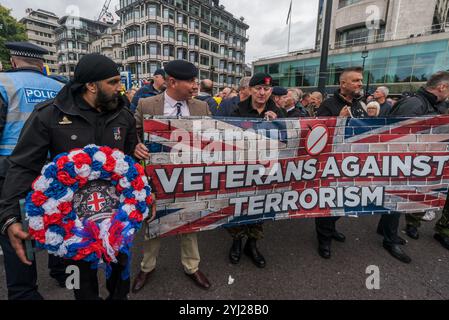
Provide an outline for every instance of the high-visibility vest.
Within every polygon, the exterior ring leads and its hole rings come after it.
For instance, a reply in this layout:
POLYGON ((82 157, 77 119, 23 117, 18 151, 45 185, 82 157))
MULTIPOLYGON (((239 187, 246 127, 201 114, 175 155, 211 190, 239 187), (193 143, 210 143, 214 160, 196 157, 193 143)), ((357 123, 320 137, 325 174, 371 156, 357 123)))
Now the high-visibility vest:
POLYGON ((0 156, 10 156, 16 145, 21 131, 26 121, 33 111, 36 105, 44 101, 55 98, 58 93, 62 88, 63 84, 44 75, 38 72, 28 71, 19 71, 15 72, 10 72, 0 73, 0 95, 7 107, 7 114, 6 121, 0 141, 0 156))

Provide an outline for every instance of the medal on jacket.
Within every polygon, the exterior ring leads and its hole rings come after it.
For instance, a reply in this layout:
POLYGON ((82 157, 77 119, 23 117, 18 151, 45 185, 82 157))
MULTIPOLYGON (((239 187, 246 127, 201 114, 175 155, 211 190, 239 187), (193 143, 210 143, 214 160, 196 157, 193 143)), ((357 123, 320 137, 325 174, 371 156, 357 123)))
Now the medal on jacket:
POLYGON ((114 138, 116 141, 120 141, 121 139, 121 128, 119 127, 115 128, 113 128, 114 138))
POLYGON ((67 118, 69 117, 65 116, 64 116, 62 120, 62 121, 59 122, 60 125, 68 125, 73 123, 67 118))

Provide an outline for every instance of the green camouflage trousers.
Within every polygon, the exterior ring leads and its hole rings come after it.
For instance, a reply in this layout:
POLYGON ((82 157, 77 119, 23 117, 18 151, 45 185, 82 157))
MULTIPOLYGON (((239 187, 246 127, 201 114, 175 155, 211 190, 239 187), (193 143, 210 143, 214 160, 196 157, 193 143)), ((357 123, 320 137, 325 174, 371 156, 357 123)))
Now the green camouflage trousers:
MULTIPOLYGON (((442 212, 442 217, 439 219, 434 228, 437 233, 443 236, 449 237, 449 201, 448 202, 447 200, 444 208, 442 212)), ((417 228, 421 227, 421 220, 425 213, 417 213, 415 214, 406 214, 406 221, 407 225, 411 225, 417 228)))
POLYGON ((257 224, 253 224, 245 225, 229 228, 227 228, 228 231, 234 239, 241 239, 246 236, 249 238, 253 238, 257 240, 261 240, 264 236, 263 226, 262 222, 257 224))
POLYGON ((435 231, 439 234, 443 236, 449 237, 449 206, 447 205, 448 201, 447 201, 444 209, 443 210, 442 216, 435 226, 435 231))

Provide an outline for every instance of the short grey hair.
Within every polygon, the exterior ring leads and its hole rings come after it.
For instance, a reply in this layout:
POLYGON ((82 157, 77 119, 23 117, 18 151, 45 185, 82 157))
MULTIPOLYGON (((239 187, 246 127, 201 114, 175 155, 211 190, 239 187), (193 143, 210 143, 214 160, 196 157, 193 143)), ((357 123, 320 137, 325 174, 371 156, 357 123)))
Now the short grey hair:
POLYGON ((381 91, 384 95, 387 98, 389 95, 390 90, 386 87, 384 86, 380 86, 382 87, 378 87, 377 90, 381 91))
POLYGON ((304 92, 299 88, 293 88, 295 89, 291 89, 293 90, 297 93, 299 97, 298 101, 302 99, 304 95, 304 92))
POLYGON ((239 89, 249 88, 249 84, 251 79, 251 77, 243 77, 240 81, 239 85, 239 89))
POLYGON ((295 103, 299 102, 300 98, 301 98, 297 90, 298 89, 289 89, 288 92, 292 92, 292 98, 294 99, 295 103))
POLYGON ((439 71, 431 76, 426 85, 426 88, 434 89, 443 83, 449 84, 449 72, 445 71, 439 71))

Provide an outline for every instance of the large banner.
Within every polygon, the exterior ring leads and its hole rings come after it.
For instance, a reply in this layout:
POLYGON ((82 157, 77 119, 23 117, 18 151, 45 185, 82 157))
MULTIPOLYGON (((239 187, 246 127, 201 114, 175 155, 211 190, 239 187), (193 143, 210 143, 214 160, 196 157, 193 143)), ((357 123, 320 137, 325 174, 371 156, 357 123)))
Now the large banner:
POLYGON ((186 120, 162 118, 147 118, 144 123, 145 143, 152 154, 146 170, 157 198, 158 211, 156 220, 147 227, 149 238, 161 237, 269 220, 334 216, 358 216, 389 213, 396 211, 407 213, 441 210, 445 203, 449 180, 449 115, 420 118, 374 119, 365 120, 338 118, 266 121, 233 118, 217 120, 204 118, 186 120))

